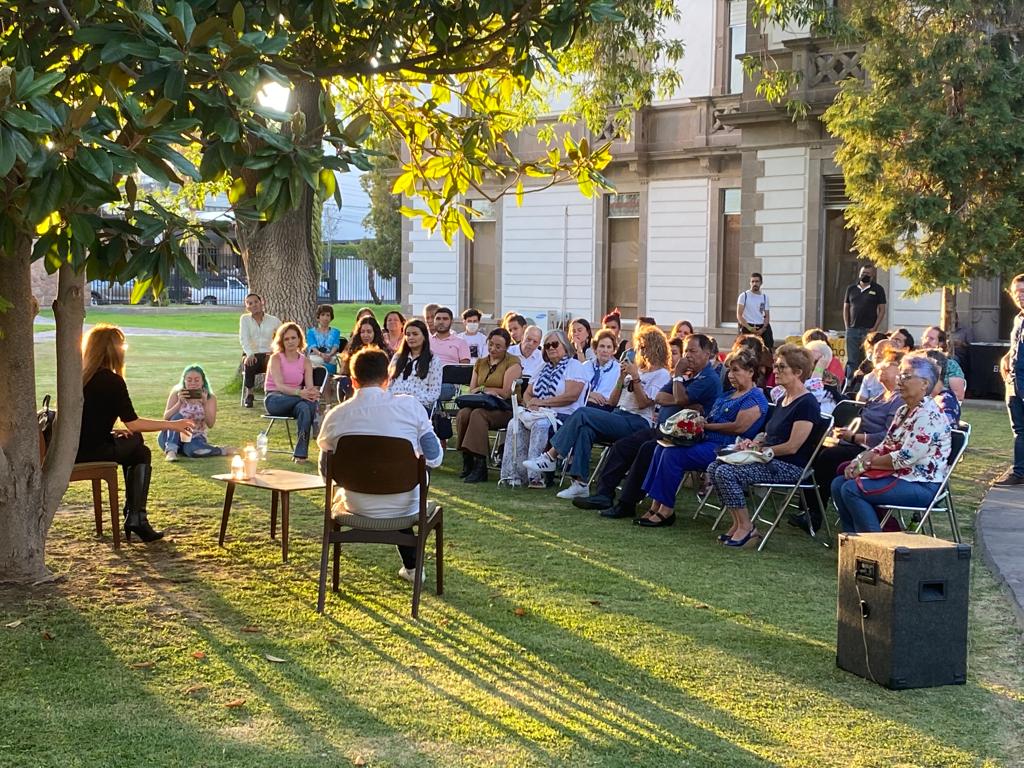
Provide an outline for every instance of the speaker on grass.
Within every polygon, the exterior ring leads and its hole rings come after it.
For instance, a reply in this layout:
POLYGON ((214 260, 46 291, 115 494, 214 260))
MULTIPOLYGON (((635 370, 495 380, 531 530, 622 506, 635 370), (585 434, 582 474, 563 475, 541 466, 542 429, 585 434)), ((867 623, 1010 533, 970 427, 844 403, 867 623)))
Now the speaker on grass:
POLYGON ((837 666, 893 690, 965 683, 966 675, 970 546, 916 534, 898 533, 840 534, 839 547, 837 666))

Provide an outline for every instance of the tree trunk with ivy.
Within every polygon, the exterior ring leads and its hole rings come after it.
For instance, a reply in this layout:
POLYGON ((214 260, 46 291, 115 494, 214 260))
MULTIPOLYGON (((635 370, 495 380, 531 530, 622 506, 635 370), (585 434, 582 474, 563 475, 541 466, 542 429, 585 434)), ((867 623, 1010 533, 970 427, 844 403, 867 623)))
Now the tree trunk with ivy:
MULTIPOLYGON (((237 231, 250 290, 265 298, 267 311, 283 321, 294 321, 304 328, 313 324, 321 271, 312 235, 312 223, 316 204, 313 190, 303 185, 300 204, 273 222, 238 222, 237 231)), ((323 130, 319 118, 319 100, 323 89, 318 82, 306 80, 295 84, 289 109, 299 109, 305 114, 310 128, 308 135, 319 141, 323 130)))
POLYGON ((0 357, 5 363, 5 375, 0 378, 0 582, 32 582, 46 577, 45 552, 46 537, 56 510, 67 487, 78 446, 83 398, 80 349, 84 314, 83 294, 84 278, 65 265, 59 269, 58 294, 53 304, 56 326, 57 392, 58 414, 46 459, 41 461, 39 430, 25 427, 36 423, 35 365, 30 272, 31 242, 26 238, 17 239, 13 253, 0 252, 0 278, 11 296, 20 297, 13 306, 0 313, 0 357))

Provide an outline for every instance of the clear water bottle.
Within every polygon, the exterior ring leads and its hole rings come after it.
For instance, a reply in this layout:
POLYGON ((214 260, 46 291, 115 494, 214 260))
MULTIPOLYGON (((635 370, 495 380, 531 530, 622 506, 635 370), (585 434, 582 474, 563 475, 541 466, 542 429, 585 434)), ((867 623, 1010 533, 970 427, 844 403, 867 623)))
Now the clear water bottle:
POLYGON ((261 431, 256 438, 256 448, 260 458, 264 460, 266 459, 268 448, 268 437, 265 433, 261 431))

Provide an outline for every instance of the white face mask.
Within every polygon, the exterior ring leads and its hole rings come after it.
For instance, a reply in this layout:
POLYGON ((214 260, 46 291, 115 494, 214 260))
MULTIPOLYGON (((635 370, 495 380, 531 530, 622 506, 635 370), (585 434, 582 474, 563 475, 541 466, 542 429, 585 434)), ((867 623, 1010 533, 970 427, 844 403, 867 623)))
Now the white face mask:
POLYGON ((466 333, 471 335, 476 334, 479 329, 479 323, 475 322, 466 322, 465 327, 466 333))

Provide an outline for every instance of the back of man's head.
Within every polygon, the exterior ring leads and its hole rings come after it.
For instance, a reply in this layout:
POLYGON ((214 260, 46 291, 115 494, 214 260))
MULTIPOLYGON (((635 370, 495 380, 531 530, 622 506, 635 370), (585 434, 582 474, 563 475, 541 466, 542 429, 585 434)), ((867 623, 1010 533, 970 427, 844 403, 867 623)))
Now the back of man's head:
POLYGON ((351 360, 350 367, 354 384, 360 388, 380 386, 387 381, 389 360, 386 354, 375 347, 367 347, 358 351, 351 360))

